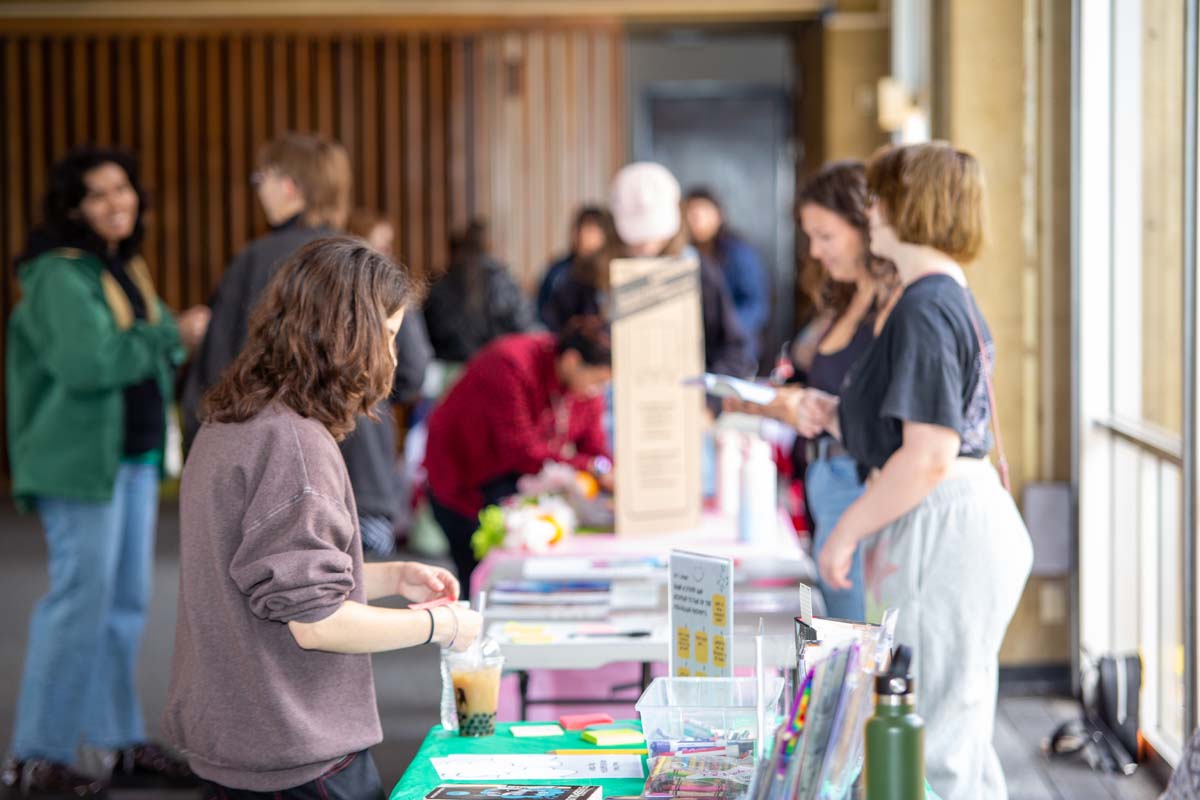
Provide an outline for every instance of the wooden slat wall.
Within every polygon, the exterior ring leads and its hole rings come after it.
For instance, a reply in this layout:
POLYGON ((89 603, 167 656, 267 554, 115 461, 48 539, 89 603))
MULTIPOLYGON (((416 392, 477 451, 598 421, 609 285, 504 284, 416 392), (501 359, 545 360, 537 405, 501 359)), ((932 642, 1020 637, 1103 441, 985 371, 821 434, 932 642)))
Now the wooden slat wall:
POLYGON ((606 203, 608 182, 625 160, 625 96, 622 70, 624 39, 622 33, 557 29, 507 32, 480 36, 472 78, 477 82, 473 110, 478 151, 475 211, 488 217, 493 252, 510 267, 528 290, 533 291, 549 256, 565 248, 572 213, 581 203, 606 203))
POLYGON ((222 28, 211 24, 189 29, 155 21, 92 25, 86 20, 59 21, 0 33, 0 168, 0 346, 18 290, 12 264, 36 219, 50 164, 72 147, 95 142, 129 148, 141 158, 143 182, 152 199, 144 251, 164 300, 176 310, 207 300, 234 252, 267 227, 248 180, 260 144, 286 130, 314 130, 340 138, 355 164, 355 204, 379 209, 395 223, 400 257, 421 273, 445 267, 447 234, 480 214, 490 221, 495 253, 530 288, 549 257, 565 246, 568 221, 577 203, 604 199, 606 183, 623 159, 622 36, 614 25, 473 30, 459 22, 442 28, 370 27, 324 19, 319 26, 303 20, 280 20, 271 27, 222 28))

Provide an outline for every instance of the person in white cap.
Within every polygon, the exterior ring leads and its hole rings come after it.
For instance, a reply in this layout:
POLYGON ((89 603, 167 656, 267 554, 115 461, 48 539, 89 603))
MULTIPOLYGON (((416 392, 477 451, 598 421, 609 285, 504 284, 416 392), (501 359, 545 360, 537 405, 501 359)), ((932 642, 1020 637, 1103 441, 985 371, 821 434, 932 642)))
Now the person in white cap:
MULTIPOLYGON (((612 219, 618 238, 594 258, 577 262, 570 277, 561 283, 549 301, 554 313, 565 319, 584 314, 609 314, 608 264, 613 258, 677 256, 689 249, 686 232, 682 224, 680 184, 661 163, 636 162, 623 167, 613 180, 610 196, 612 219)), ((746 336, 739 324, 719 266, 707 259, 700 258, 700 268, 706 371, 744 377, 753 375, 756 365, 750 353, 746 336)))

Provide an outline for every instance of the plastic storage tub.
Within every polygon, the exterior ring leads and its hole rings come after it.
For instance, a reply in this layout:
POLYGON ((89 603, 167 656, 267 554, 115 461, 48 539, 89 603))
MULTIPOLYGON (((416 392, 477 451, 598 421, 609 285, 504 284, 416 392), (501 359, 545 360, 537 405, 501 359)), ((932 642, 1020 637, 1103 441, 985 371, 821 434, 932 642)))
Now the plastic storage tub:
POLYGON ((760 717, 755 677, 721 678, 659 677, 650 684, 636 704, 651 756, 702 748, 706 742, 715 748, 752 748, 759 735, 760 718, 769 726, 766 736, 772 735, 778 720, 778 710, 783 683, 781 677, 773 676, 767 680, 763 709, 764 714, 760 717))

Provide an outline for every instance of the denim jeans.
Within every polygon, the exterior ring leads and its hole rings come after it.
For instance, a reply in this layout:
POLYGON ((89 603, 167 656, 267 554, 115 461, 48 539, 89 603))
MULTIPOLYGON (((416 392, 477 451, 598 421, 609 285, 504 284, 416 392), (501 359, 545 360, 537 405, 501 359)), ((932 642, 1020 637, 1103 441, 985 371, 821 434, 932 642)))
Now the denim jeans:
POLYGON ((202 781, 201 800, 383 800, 386 794, 374 761, 369 751, 363 751, 344 758, 319 777, 303 785, 278 791, 259 792, 229 788, 207 781, 202 781))
MULTIPOLYGON (((806 502, 815 523, 814 544, 814 556, 818 555, 844 511, 863 493, 864 487, 859 479, 855 460, 846 455, 827 457, 822 447, 822 457, 808 465, 804 485, 806 502)), ((858 622, 865 621, 865 600, 861 543, 855 552, 849 577, 853 585, 851 589, 833 591, 820 580, 818 584, 824 598, 828 617, 858 622)))
POLYGON ((159 470, 157 464, 121 464, 110 502, 97 503, 50 497, 37 497, 36 507, 45 530, 49 562, 49 590, 33 611, 11 751, 17 759, 43 758, 71 765, 81 742, 105 750, 118 750, 146 740, 143 720, 134 685, 137 656, 150 593, 154 535, 157 515, 159 470))

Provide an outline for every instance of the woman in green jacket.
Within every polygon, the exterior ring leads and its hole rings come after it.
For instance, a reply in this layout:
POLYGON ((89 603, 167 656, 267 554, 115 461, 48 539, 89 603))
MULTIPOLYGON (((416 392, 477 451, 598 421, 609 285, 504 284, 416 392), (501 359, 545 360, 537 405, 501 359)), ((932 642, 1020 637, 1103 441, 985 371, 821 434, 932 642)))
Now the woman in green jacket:
MULTIPOLYGON (((159 778, 188 782, 188 768, 147 741, 134 684, 137 653, 149 599, 160 473, 175 370, 185 355, 179 325, 155 293, 147 266, 138 254, 142 233, 143 198, 133 157, 118 151, 85 149, 72 152, 52 168, 41 227, 33 233, 20 263, 21 298, 10 319, 6 359, 9 456, 17 505, 37 512, 45 530, 49 560, 49 589, 33 613, 9 762, 4 769, 4 783, 29 796, 64 793, 82 797, 102 795, 106 786, 72 768, 79 744, 117 754, 112 784, 159 778)), ((196 327, 206 310, 194 308, 179 321, 184 328, 196 327)))

